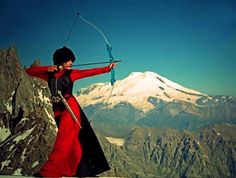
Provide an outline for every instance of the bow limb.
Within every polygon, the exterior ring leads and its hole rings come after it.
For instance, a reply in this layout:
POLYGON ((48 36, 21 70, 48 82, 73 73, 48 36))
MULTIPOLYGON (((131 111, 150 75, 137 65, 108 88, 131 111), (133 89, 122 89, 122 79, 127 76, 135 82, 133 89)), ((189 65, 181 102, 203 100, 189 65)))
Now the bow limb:
MULTIPOLYGON (((106 43, 107 50, 109 57, 109 62, 112 63, 114 62, 114 59, 111 52, 112 48, 106 37, 102 31, 94 24, 88 20, 86 19, 78 13, 77 16, 78 16, 86 23, 90 25, 98 31, 102 36, 106 43)), ((110 81, 112 86, 113 86, 116 80, 115 77, 115 71, 113 67, 111 70, 111 79, 110 81)))

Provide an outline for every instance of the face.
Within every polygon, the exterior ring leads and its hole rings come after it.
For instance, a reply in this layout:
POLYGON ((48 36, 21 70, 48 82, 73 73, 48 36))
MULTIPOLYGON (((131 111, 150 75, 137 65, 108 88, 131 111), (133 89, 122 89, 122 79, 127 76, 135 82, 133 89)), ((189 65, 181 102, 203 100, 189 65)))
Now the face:
POLYGON ((69 61, 63 63, 62 66, 64 70, 71 70, 73 62, 71 61, 73 60, 69 60, 69 61))

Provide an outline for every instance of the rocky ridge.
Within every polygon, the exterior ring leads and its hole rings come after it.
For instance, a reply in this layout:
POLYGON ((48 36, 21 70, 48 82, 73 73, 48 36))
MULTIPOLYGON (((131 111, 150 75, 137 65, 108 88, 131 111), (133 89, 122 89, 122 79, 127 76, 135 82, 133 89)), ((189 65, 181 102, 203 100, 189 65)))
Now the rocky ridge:
POLYGON ((48 154, 52 148, 56 132, 56 127, 53 119, 53 115, 50 102, 49 101, 49 90, 43 81, 27 76, 25 73, 18 57, 16 47, 14 46, 6 50, 0 50, 0 88, 1 92, 0 97, 0 153, 0 174, 7 175, 31 175, 39 170, 40 166, 47 158, 48 154))
POLYGON ((114 145, 110 146, 106 145, 106 151, 108 154, 110 164, 114 167, 113 171, 105 175, 112 176, 137 177, 151 177, 149 178, 164 177, 168 178, 170 177, 177 178, 198 177, 202 178, 209 177, 219 178, 226 177, 232 178, 236 176, 236 151, 235 133, 236 125, 225 125, 218 125, 204 129, 201 129, 195 132, 184 131, 180 131, 173 129, 168 129, 134 128, 125 138, 124 146, 119 147, 114 145))

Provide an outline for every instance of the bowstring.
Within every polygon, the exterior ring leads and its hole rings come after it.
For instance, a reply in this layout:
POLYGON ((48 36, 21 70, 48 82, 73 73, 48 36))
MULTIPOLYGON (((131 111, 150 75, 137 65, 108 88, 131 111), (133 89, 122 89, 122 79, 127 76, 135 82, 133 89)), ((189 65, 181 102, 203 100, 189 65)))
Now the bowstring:
POLYGON ((68 42, 72 32, 76 23, 79 16, 79 14, 77 14, 77 15, 72 26, 70 31, 64 44, 64 46, 66 46, 68 42))

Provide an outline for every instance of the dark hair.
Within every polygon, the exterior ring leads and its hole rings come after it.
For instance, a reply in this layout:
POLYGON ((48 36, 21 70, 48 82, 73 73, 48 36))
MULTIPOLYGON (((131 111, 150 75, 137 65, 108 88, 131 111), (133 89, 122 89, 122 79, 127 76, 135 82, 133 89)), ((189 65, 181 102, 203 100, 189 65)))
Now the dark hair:
POLYGON ((70 49, 65 46, 62 48, 60 48, 55 51, 53 55, 53 59, 54 65, 58 65, 58 66, 65 62, 69 61, 70 59, 73 63, 75 61, 75 57, 73 53, 70 49))

